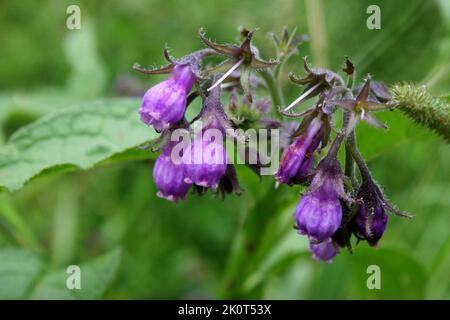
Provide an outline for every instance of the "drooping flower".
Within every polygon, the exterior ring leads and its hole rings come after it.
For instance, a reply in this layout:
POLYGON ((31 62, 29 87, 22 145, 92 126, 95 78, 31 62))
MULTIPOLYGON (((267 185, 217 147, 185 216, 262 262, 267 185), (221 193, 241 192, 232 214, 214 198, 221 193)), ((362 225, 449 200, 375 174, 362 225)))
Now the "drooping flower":
POLYGON ((183 118, 186 108, 187 100, 187 96, 195 82, 196 78, 189 64, 184 65, 178 65, 174 66, 170 76, 168 79, 150 88, 145 94, 139 111, 143 122, 154 127, 158 132, 166 129, 183 118))
POLYGON ((399 216, 407 218, 411 218, 413 217, 406 212, 402 212, 395 207, 387 200, 379 187, 373 180, 370 175, 363 175, 363 181, 357 195, 360 203, 354 225, 354 232, 358 238, 365 240, 372 246, 376 246, 383 235, 387 226, 388 218, 387 211, 399 216))
POLYGON ((325 261, 323 262, 331 263, 334 257, 338 254, 339 250, 339 246, 330 238, 328 238, 323 241, 319 243, 315 243, 311 242, 310 245, 310 250, 313 254, 313 257, 318 260, 325 261))
POLYGON ((372 246, 376 246, 378 242, 381 238, 384 233, 388 221, 388 217, 383 207, 379 205, 375 207, 367 207, 366 205, 362 205, 359 209, 358 216, 356 220, 357 226, 357 230, 358 234, 362 236, 372 246))
POLYGON ((278 170, 275 174, 275 178, 281 183, 292 184, 304 182, 311 170, 313 163, 313 155, 324 135, 324 124, 320 117, 315 117, 310 123, 305 131, 295 139, 293 143, 284 151, 278 170))
POLYGON ((211 91, 204 104, 201 117, 201 123, 203 126, 199 131, 192 142, 187 148, 186 152, 183 158, 186 170, 186 175, 185 182, 192 183, 202 187, 216 189, 219 185, 220 180, 227 170, 227 157, 224 144, 225 132, 224 122, 226 121, 224 112, 220 102, 220 87, 217 87, 211 91))
POLYGON ((216 141, 214 135, 207 135, 208 130, 213 130, 216 128, 209 127, 197 136, 188 148, 185 159, 189 158, 189 161, 186 161, 186 176, 185 181, 188 183, 194 183, 199 186, 216 189, 220 179, 226 171, 227 164, 226 157, 226 152, 222 141, 216 141))
POLYGON ((372 246, 376 246, 383 235, 387 225, 388 217, 385 211, 383 196, 381 192, 374 182, 369 180, 363 182, 358 192, 358 198, 362 199, 362 204, 359 205, 357 216, 355 220, 356 235, 366 240, 372 246))
POLYGON ((308 191, 301 199, 296 209, 296 214, 297 228, 300 234, 308 235, 311 241, 315 243, 319 243, 331 237, 338 229, 342 220, 342 208, 340 204, 339 197, 351 202, 351 199, 345 194, 342 181, 342 174, 338 160, 334 158, 325 157, 319 164, 315 175, 308 191))
POLYGON ((158 189, 157 196, 172 201, 177 201, 184 198, 192 184, 185 182, 184 180, 186 176, 185 167, 183 163, 178 163, 173 161, 172 154, 174 143, 170 143, 165 146, 161 155, 156 160, 153 171, 153 178, 158 189))

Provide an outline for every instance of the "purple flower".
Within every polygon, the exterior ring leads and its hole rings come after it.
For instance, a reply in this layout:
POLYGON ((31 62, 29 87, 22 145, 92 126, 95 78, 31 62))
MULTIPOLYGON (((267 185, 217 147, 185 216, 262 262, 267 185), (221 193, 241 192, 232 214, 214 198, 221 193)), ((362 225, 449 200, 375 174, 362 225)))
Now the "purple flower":
POLYGON ((226 151, 223 144, 223 131, 213 126, 208 126, 207 129, 203 130, 194 140, 187 149, 183 160, 186 170, 186 174, 185 183, 193 183, 202 187, 216 189, 222 176, 224 175, 227 169, 227 158, 226 151))
POLYGON ((297 228, 300 234, 304 234, 308 235, 311 241, 317 243, 321 242, 332 236, 340 226, 342 219, 342 208, 339 199, 339 197, 349 200, 348 196, 344 192, 341 175, 342 176, 338 160, 326 157, 319 163, 316 174, 307 193, 301 199, 296 209, 296 214, 297 228))
POLYGON ((297 137, 291 145, 284 152, 278 169, 274 177, 281 183, 293 184, 304 182, 311 170, 313 163, 313 154, 318 147, 324 133, 323 121, 316 117, 311 122, 304 133, 297 137))
POLYGON ((383 207, 379 206, 375 208, 368 208, 363 205, 359 208, 358 215, 356 220, 357 228, 357 233, 365 239, 366 239, 370 246, 376 246, 381 238, 386 228, 388 220, 388 217, 383 207))
POLYGON ((185 177, 185 168, 183 163, 175 163, 172 159, 172 154, 173 144, 168 144, 164 149, 161 155, 156 160, 153 171, 153 176, 155 183, 158 188, 157 196, 172 201, 177 201, 184 198, 192 184, 187 183, 184 181, 185 177))
POLYGON ((311 242, 310 245, 310 250, 313 254, 313 257, 318 260, 325 261, 323 262, 331 263, 333 258, 336 256, 339 251, 339 246, 330 238, 328 238, 323 241, 319 243, 315 243, 311 242))
POLYGON ((359 207, 356 219, 356 234, 367 241, 372 246, 376 246, 378 242, 381 238, 386 228, 388 220, 388 217, 383 206, 383 200, 381 192, 375 184, 371 182, 364 182, 358 193, 358 198, 361 198, 363 203, 359 207))
POLYGON ((195 81, 195 76, 192 71, 191 66, 187 65, 176 65, 173 69, 170 77, 166 80, 150 88, 145 94, 139 111, 143 122, 154 127, 158 132, 168 128, 173 124, 181 120, 185 112, 187 100, 187 95, 191 89, 195 81))

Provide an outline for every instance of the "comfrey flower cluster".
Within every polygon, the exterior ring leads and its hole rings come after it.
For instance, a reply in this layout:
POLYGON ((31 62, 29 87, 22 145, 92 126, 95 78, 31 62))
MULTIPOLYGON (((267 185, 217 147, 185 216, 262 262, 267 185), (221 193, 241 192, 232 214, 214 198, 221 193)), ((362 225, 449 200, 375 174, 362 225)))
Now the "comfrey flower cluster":
MULTIPOLYGON (((226 136, 231 136, 244 145, 247 152, 254 152, 238 129, 255 129, 280 130, 287 139, 279 144, 283 146, 279 166, 274 174, 277 184, 298 185, 307 186, 307 191, 301 197, 295 211, 296 229, 299 234, 307 236, 310 242, 310 249, 316 259, 331 262, 341 248, 345 247, 352 251, 352 235, 359 241, 364 240, 371 246, 376 246, 384 233, 388 220, 388 211, 400 216, 410 217, 390 204, 373 178, 356 145, 355 128, 361 120, 380 129, 387 127, 376 119, 372 112, 390 108, 390 93, 386 86, 367 77, 361 85, 355 85, 355 67, 347 57, 345 61, 342 75, 327 69, 313 67, 304 59, 305 76, 299 77, 290 72, 289 78, 294 84, 304 87, 302 94, 286 107, 280 80, 281 69, 289 58, 298 53, 298 47, 307 37, 291 34, 285 29, 280 37, 270 34, 277 50, 277 59, 267 61, 260 59, 259 51, 252 43, 254 30, 241 29, 241 41, 240 45, 215 43, 206 37, 203 30, 199 31, 200 38, 207 47, 179 59, 173 59, 165 48, 164 55, 170 64, 158 69, 144 69, 135 64, 134 69, 146 74, 169 74, 167 79, 152 87, 145 93, 139 112, 142 121, 161 133, 156 142, 162 151, 154 164, 153 177, 160 197, 172 201, 184 199, 190 189, 201 195, 209 190, 222 195, 241 192, 234 164, 228 160, 234 154, 228 154, 225 145, 226 136), (195 98, 202 98, 202 109, 191 119, 187 119, 186 110, 195 98), (291 111, 309 99, 315 99, 312 107, 299 113, 291 111), (202 67, 210 56, 223 57, 223 61, 217 65, 202 67), (343 171, 337 155, 342 145, 345 150, 345 162, 343 171), (334 128, 335 118, 339 114, 343 115, 342 128, 334 128), (269 92, 271 100, 253 98, 264 92, 269 92), (229 101, 225 108, 222 102, 227 96, 229 101), (183 136, 189 138, 187 143, 181 144, 183 136), (360 174, 356 175, 355 164, 360 174)), ((247 164, 257 173, 261 165, 257 164, 247 164)))
POLYGON ((361 86, 353 88, 355 69, 350 60, 346 59, 344 71, 348 78, 346 85, 341 76, 330 70, 310 67, 305 58, 304 65, 307 75, 302 79, 290 73, 290 79, 295 83, 306 87, 298 99, 281 111, 286 117, 303 118, 299 128, 292 138, 292 142, 284 151, 279 168, 274 177, 281 183, 308 185, 308 190, 301 198, 296 208, 296 228, 299 234, 308 236, 310 243, 310 249, 316 259, 331 262, 341 248, 345 247, 352 251, 351 238, 353 234, 359 240, 366 240, 370 246, 376 246, 384 233, 388 220, 387 210, 399 216, 410 217, 399 211, 389 203, 381 190, 373 179, 369 170, 356 145, 355 126, 362 120, 377 128, 387 128, 370 112, 388 109, 389 91, 383 84, 373 81, 369 75, 361 86), (328 144, 335 112, 339 109, 343 110, 343 125, 340 130, 334 129, 336 136, 328 148, 328 144), (299 114, 288 112, 296 105, 316 96, 318 100, 311 109, 299 114), (342 172, 340 163, 336 156, 341 145, 345 145, 345 172, 342 172), (320 150, 325 151, 325 156, 313 168, 314 158, 318 156, 320 150), (354 169, 355 162, 360 172, 361 182, 358 182, 354 169))
POLYGON ((245 144, 245 137, 235 131, 236 129, 259 128, 275 128, 279 126, 278 122, 270 119, 267 114, 269 105, 264 101, 253 101, 253 91, 263 83, 252 71, 270 68, 278 63, 274 61, 265 61, 260 58, 258 51, 251 43, 254 32, 242 28, 241 33, 242 41, 240 45, 228 45, 218 44, 205 37, 203 29, 199 31, 200 38, 207 47, 179 59, 172 58, 166 48, 164 55, 169 64, 161 68, 145 69, 136 64, 133 69, 145 74, 169 74, 167 79, 152 87, 145 93, 139 111, 141 120, 161 134, 157 142, 162 152, 154 164, 153 178, 158 190, 157 196, 172 201, 184 199, 190 189, 199 194, 203 194, 210 189, 223 195, 230 193, 241 193, 234 165, 229 163, 225 145, 225 138, 228 133, 239 142, 245 144), (199 96, 203 101, 201 110, 191 121, 186 118, 186 110, 191 102, 199 96), (203 59, 214 55, 227 58, 221 63, 212 67, 202 68, 203 59), (224 109, 221 99, 223 90, 231 92, 229 107, 224 109), (180 141, 176 137, 186 138, 187 134, 189 142, 180 147, 186 140, 180 141), (242 94, 242 102, 237 98, 242 94), (179 133, 183 130, 184 135, 179 133))

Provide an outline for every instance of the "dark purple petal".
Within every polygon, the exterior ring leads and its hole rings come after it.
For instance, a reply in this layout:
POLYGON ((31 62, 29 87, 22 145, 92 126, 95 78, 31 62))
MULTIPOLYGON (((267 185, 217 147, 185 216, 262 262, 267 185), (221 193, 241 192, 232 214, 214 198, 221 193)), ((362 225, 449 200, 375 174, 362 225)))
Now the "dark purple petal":
POLYGON ((374 208, 366 205, 362 205, 359 209, 357 219, 356 217, 357 233, 365 239, 372 246, 376 246, 383 235, 387 225, 388 217, 383 207, 380 205, 374 208))
POLYGON ((295 176, 291 178, 291 181, 296 184, 298 184, 305 183, 310 174, 313 165, 314 159, 314 158, 311 154, 310 156, 306 156, 304 160, 301 164, 295 176))
POLYGON ((315 243, 311 242, 310 245, 310 250, 313 254, 313 257, 318 260, 325 261, 323 262, 331 263, 333 258, 336 256, 339 251, 339 246, 335 243, 333 242, 331 238, 328 238, 323 241, 319 243, 315 243))
POLYGON ((275 174, 275 178, 281 183, 285 183, 290 184, 302 182, 309 174, 313 163, 313 154, 318 147, 323 135, 323 122, 316 118, 310 124, 304 133, 295 139, 293 143, 284 151, 278 170, 275 174))

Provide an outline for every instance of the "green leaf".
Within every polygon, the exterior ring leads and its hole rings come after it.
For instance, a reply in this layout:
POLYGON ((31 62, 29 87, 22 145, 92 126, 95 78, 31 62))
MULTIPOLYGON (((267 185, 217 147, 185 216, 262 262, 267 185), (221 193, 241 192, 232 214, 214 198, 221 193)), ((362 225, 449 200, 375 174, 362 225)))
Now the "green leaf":
POLYGON ((20 299, 26 296, 29 289, 34 283, 35 279, 37 279, 43 270, 45 265, 39 256, 29 251, 11 248, 8 248, 0 250, 0 299, 20 299))
MULTIPOLYGON (((18 190, 29 180, 39 174, 55 170, 62 171, 71 170, 75 168, 87 169, 118 154, 122 154, 120 160, 124 157, 123 153, 155 137, 157 133, 141 123, 137 112, 139 104, 138 99, 122 98, 106 99, 82 104, 47 115, 31 124, 20 129, 12 135, 6 146, 0 148, 0 187, 4 187, 11 191, 18 190)), ((135 154, 131 151, 131 157, 135 154)), ((141 152, 138 157, 142 157, 141 152)))
POLYGON ((0 194, 0 223, 11 235, 20 245, 24 246, 29 247, 36 250, 42 250, 37 240, 33 231, 27 223, 25 219, 20 215, 12 204, 10 198, 5 194, 0 194))
POLYGON ((429 283, 427 289, 427 299, 448 299, 450 294, 450 287, 449 283, 450 277, 448 271, 450 267, 450 236, 447 240, 439 249, 439 251, 432 263, 429 273, 430 277, 429 283))
POLYGON ((0 250, 0 299, 97 299, 102 297, 112 280, 113 280, 121 261, 121 251, 116 249, 90 261, 79 265, 81 272, 81 289, 68 289, 66 285, 68 275, 65 270, 52 270, 43 259, 36 254, 27 250, 12 248, 5 248, 0 250))
POLYGON ((117 249, 106 254, 91 261, 79 265, 81 272, 81 289, 76 289, 70 290, 66 288, 66 283, 68 275, 64 269, 49 273, 40 280, 31 293, 29 297, 33 299, 96 299, 101 298, 104 293, 113 279, 120 264, 121 256, 121 251, 117 249))
POLYGON ((367 247, 358 246, 354 250, 354 255, 347 255, 347 260, 351 267, 348 271, 353 277, 352 286, 358 294, 357 298, 380 299, 423 299, 425 296, 425 290, 427 282, 426 271, 422 264, 412 256, 400 249, 383 247, 377 250, 367 247), (371 265, 379 266, 381 278, 381 289, 377 289, 369 290, 367 286, 367 280, 371 274, 367 274, 367 268, 371 265))
MULTIPOLYGON (((312 276, 312 280, 306 299, 344 299, 348 297, 348 293, 351 277, 351 272, 348 262, 344 255, 347 254, 342 250, 340 254, 334 258, 332 263, 328 264, 321 261, 311 261, 311 262, 315 271, 312 276)), ((365 280, 361 284, 365 286, 365 280)), ((348 258, 352 259, 353 257, 348 258)))
MULTIPOLYGON (((83 101, 100 96, 104 91, 106 83, 107 77, 106 69, 99 56, 95 34, 94 26, 89 20, 83 24, 83 28, 74 32, 69 32, 63 43, 63 48, 66 59, 70 67, 70 71, 65 87, 45 87, 29 90, 17 90, 0 92, 0 125, 9 118, 17 114, 29 117, 34 117, 42 115, 52 111, 59 110, 71 105, 76 101, 83 101)), ((0 142, 3 138, 1 136, 4 132, 0 132, 0 142)))

